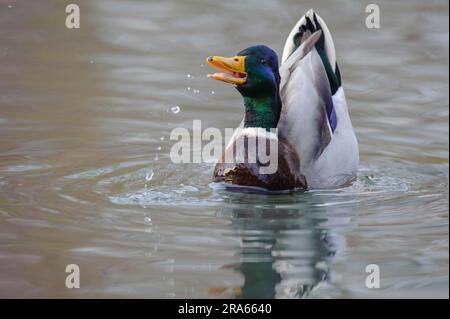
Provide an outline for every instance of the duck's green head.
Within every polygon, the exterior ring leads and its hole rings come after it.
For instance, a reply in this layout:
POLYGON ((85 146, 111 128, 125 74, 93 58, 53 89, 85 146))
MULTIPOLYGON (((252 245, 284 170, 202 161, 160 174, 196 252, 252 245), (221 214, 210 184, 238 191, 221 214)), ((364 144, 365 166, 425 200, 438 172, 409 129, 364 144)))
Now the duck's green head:
POLYGON ((250 47, 239 52, 236 56, 232 57, 211 56, 206 59, 209 65, 222 71, 208 76, 214 79, 236 85, 236 87, 243 97, 246 110, 244 122, 245 126, 272 128, 276 127, 278 122, 281 109, 281 101, 279 97, 279 88, 280 78, 278 66, 278 58, 276 53, 268 47, 263 45, 259 45, 250 47))
POLYGON ((278 68, 278 58, 276 53, 268 47, 263 45, 259 45, 250 47, 239 52, 236 56, 232 57, 211 56, 207 58, 207 63, 211 66, 225 72, 220 72, 209 75, 211 78, 228 83, 235 84, 239 92, 245 97, 263 97, 272 94, 277 91, 280 79, 278 68))

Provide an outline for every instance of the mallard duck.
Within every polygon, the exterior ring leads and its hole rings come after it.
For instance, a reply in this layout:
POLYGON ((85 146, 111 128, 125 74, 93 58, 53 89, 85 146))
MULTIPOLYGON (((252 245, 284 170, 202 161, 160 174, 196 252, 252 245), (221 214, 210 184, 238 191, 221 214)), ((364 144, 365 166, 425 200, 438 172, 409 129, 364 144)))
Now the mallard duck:
POLYGON ((311 9, 295 25, 287 38, 279 67, 277 54, 267 46, 261 45, 252 46, 241 51, 234 57, 211 56, 207 58, 207 64, 222 71, 208 76, 214 79, 235 85, 243 98, 245 112, 241 125, 235 132, 214 170, 214 181, 233 185, 262 188, 268 190, 289 190, 313 188, 336 188, 346 186, 355 179, 359 160, 358 144, 349 115, 340 73, 336 59, 335 48, 331 34, 323 19, 311 9), (269 174, 261 174, 260 169, 265 166, 258 154, 256 162, 238 161, 227 161, 227 155, 239 154, 240 149, 248 153, 256 154, 255 145, 247 142, 248 138, 258 135, 258 145, 267 145, 270 141, 278 142, 278 170, 269 174))

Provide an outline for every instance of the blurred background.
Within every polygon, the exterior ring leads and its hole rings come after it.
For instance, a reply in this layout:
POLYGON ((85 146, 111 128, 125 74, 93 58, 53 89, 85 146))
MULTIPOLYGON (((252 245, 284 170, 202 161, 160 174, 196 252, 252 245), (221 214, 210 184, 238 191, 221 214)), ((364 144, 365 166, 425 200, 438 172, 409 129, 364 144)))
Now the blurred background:
POLYGON ((45 0, 28 1, 0 0, 0 298, 45 298, 118 297, 131 298, 303 298, 391 298, 448 297, 449 279, 448 187, 449 129, 448 56, 448 1, 377 1, 381 11, 381 29, 366 29, 365 1, 292 1, 198 1, 76 0, 81 12, 81 29, 65 28, 67 1, 45 0), (324 18, 333 35, 351 116, 360 145, 361 164, 357 181, 350 187, 338 190, 311 191, 304 194, 268 196, 221 193, 210 188, 213 164, 174 165, 169 159, 171 129, 178 127, 192 128, 192 119, 201 119, 203 127, 237 127, 242 117, 242 102, 237 90, 204 77, 211 70, 203 64, 207 55, 231 55, 253 44, 267 44, 281 54, 286 36, 299 18, 312 7, 324 18), (66 264, 77 263, 81 272, 81 289, 65 288, 66 264), (381 289, 367 289, 365 267, 374 263, 381 268, 381 289))

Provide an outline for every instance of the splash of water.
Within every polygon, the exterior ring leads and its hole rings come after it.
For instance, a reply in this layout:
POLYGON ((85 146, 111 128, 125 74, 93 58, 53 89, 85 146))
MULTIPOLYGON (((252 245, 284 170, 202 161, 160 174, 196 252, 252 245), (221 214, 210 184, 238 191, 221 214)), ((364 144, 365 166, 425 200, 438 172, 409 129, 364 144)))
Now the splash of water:
POLYGON ((181 109, 180 106, 177 105, 171 108, 171 112, 175 114, 179 113, 181 109))

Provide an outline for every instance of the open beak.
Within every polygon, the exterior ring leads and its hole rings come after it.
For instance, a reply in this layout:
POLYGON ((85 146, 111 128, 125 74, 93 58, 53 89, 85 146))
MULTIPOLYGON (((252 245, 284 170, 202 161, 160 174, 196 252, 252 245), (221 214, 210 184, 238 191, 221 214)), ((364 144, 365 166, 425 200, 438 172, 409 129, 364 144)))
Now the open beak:
POLYGON ((208 74, 208 77, 228 83, 239 85, 246 83, 247 79, 247 74, 245 71, 245 56, 226 57, 216 56, 211 56, 206 59, 207 64, 211 66, 225 72, 220 72, 212 74, 208 74))

